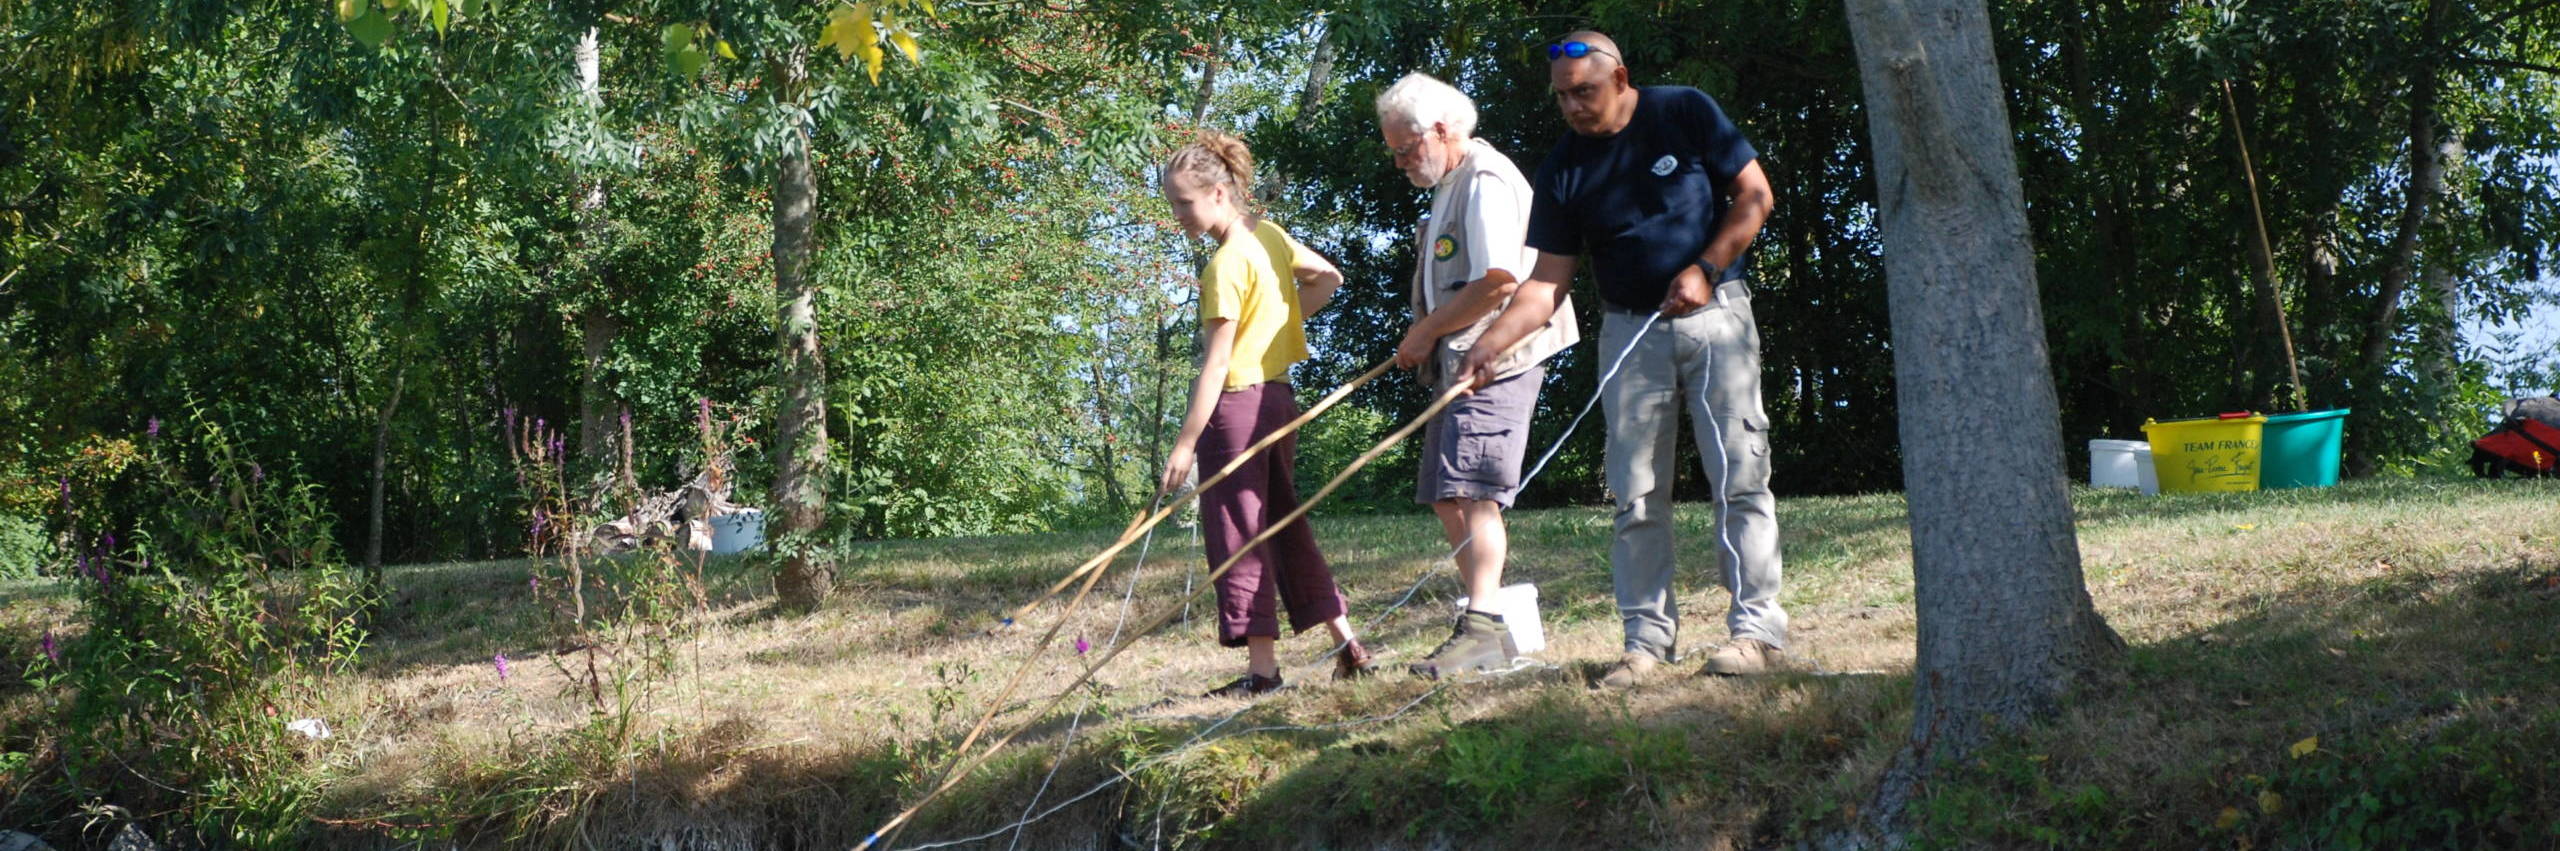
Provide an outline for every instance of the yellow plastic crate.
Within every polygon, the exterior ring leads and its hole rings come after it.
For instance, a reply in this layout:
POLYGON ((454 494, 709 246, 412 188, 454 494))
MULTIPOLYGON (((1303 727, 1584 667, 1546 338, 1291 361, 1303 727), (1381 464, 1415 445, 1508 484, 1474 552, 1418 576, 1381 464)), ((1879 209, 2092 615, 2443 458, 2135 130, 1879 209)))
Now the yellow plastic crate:
POLYGON ((2143 427, 2152 449, 2152 456, 2159 487, 2164 492, 2225 492, 2257 490, 2260 484, 2262 439, 2267 417, 2251 414, 2227 414, 2222 417, 2148 422, 2143 427))

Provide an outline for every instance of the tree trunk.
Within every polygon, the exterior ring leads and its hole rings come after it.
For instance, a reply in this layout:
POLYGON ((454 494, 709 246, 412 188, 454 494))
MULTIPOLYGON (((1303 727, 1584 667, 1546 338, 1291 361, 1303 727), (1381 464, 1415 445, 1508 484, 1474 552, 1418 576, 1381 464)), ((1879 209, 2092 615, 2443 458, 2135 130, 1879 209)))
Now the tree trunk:
POLYGON ((1218 57, 1220 38, 1213 34, 1201 59, 1202 73, 1190 122, 1195 125, 1202 123, 1209 112, 1216 88, 1216 81, 1219 65, 1218 57))
POLYGON ((1149 438, 1147 474, 1151 478, 1159 477, 1164 467, 1166 419, 1168 412, 1168 366, 1173 360, 1173 340, 1176 329, 1170 322, 1160 295, 1157 306, 1151 321, 1152 335, 1154 339, 1154 355, 1148 370, 1152 387, 1152 401, 1149 422, 1149 438))
MULTIPOLYGON (((583 347, 580 432, 579 436, 580 454, 589 475, 612 467, 613 414, 620 409, 604 373, 622 323, 613 313, 605 284, 601 278, 579 317, 583 347)), ((589 27, 575 47, 573 57, 582 95, 592 107, 601 102, 599 32, 589 27)), ((592 235, 606 197, 602 180, 590 180, 581 190, 577 225, 583 236, 592 235)))
POLYGON ((1866 810, 1864 827, 1892 833, 1906 824, 1903 812, 1938 766, 1971 753, 1997 732, 2050 714, 2071 691, 2110 666, 2123 644, 2095 611, 2085 588, 2063 470, 2057 399, 2048 365, 2028 224, 1983 0, 1849 0, 1847 5, 1867 99, 1887 273, 1913 551, 1918 626, 1915 715, 1910 736, 1866 810), (1949 469, 1923 462, 1943 458, 1981 459, 1949 469))
MULTIPOLYGON (((2420 370, 2425 386, 2448 392, 2452 390, 2460 360, 2458 326, 2461 313, 2461 300, 2456 280, 2461 268, 2456 257, 2424 257, 2420 281, 2423 296, 2435 303, 2437 310, 2421 319, 2419 343, 2420 370)), ((2430 192, 2438 201, 2431 205, 2430 222, 2439 228, 2444 225, 2446 205, 2443 200, 2451 195, 2448 172, 2466 153, 2460 139, 2444 139, 2438 147, 2438 162, 2430 192)))
POLYGON ((386 589, 382 566, 382 547, 385 505, 385 484, 389 429, 405 388, 405 368, 395 372, 395 379, 391 394, 379 412, 374 450, 369 499, 369 517, 365 567, 365 576, 368 584, 378 596, 386 589))
MULTIPOLYGON (((807 274, 812 245, 816 189, 805 126, 794 126, 777 165, 773 192, 773 231, 772 256, 778 300, 777 340, 783 400, 776 419, 776 472, 769 515, 776 536, 811 534, 822 526, 825 507, 824 476, 828 454, 825 399, 826 381, 814 302, 816 291, 807 274)), ((816 608, 833 589, 833 564, 805 545, 789 548, 776 578, 777 593, 785 607, 804 611, 816 608)), ((767 89, 790 104, 802 101, 806 86, 805 54, 795 51, 773 61, 768 68, 767 89)))
MULTIPOLYGON (((2359 406, 2355 416, 2368 419, 2379 415, 2392 341, 2397 331, 2399 305, 2415 272, 2420 232, 2443 181, 2441 154, 2437 133, 2438 72, 2434 59, 2428 58, 2412 76, 2408 110, 2408 156, 2410 173, 2390 255, 2382 272, 2376 300, 2364 330, 2357 368, 2359 406)), ((2346 436, 2346 465, 2351 476, 2371 475, 2379 465, 2370 430, 2350 428, 2346 436)), ((2420 43, 2430 50, 2441 41, 2451 5, 2442 0, 2429 3, 2420 43)))
POLYGON ((1325 30, 1312 54, 1309 71, 1299 96, 1297 113, 1299 122, 1305 123, 1321 103, 1335 65, 1339 47, 1338 27, 1328 20, 1324 25, 1325 30))
POLYGON ((1116 474, 1117 454, 1113 431, 1112 404, 1108 390, 1109 375, 1103 362, 1105 356, 1098 353, 1091 363, 1091 377, 1094 393, 1094 406, 1097 436, 1093 443, 1094 471, 1104 490, 1106 499, 1114 516, 1127 513, 1129 508, 1126 496, 1116 474))
POLYGON ((590 475, 610 468, 613 463, 615 421, 619 406, 606 380, 606 369, 621 323, 601 299, 594 299, 581 311, 580 320, 583 349, 582 359, 583 379, 581 390, 580 454, 586 469, 579 475, 590 475))

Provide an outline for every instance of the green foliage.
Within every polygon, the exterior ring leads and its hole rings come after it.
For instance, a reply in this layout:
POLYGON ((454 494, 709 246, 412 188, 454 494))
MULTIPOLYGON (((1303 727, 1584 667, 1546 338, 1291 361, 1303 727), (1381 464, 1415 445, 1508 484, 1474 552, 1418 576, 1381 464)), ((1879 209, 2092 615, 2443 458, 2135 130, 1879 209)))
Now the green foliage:
POLYGON ((1525 723, 1470 723, 1449 726, 1436 759, 1453 815, 1474 825, 1489 826, 1522 820, 1531 813, 1560 816, 1632 790, 1661 802, 1671 796, 1667 784, 1701 770, 1682 732, 1649 727, 1631 717, 1597 718, 1586 712, 1567 711, 1550 696, 1549 704, 1523 713, 1525 723), (1598 722, 1602 735, 1595 735, 1582 724, 1598 722))
POLYGON ((70 564, 56 566, 76 590, 78 635, 35 663, 27 675, 58 718, 60 764, 46 794, 67 801, 101 797, 178 814, 208 841, 240 847, 292 847, 316 798, 315 749, 296 740, 283 724, 313 706, 321 677, 349 668, 365 640, 361 613, 372 602, 324 532, 330 522, 305 483, 289 483, 290 467, 270 472, 239 450, 225 429, 202 415, 127 453, 98 453, 104 466, 65 491, 64 534, 79 550, 70 564), (124 518, 102 510, 100 481, 120 485, 160 513, 124 518))
MULTIPOLYGON (((1402 423, 1389 421, 1385 413, 1369 408, 1346 405, 1310 423, 1299 433, 1296 480, 1301 497, 1309 496, 1402 423)), ((1323 512, 1416 510, 1412 501, 1419 456, 1417 448, 1424 432, 1417 430, 1414 436, 1378 456, 1369 465, 1344 483, 1318 510, 1323 512)))
POLYGON ((0 579, 27 579, 36 577, 40 566, 50 558, 50 543, 40 520, 0 513, 0 579))
MULTIPOLYGON (((2520 710, 2504 698, 2459 703, 2441 716, 2347 741, 2315 737, 2276 747, 2221 770, 2213 789, 2199 790, 2204 811, 2220 813, 2182 825, 2186 835, 2247 847, 2349 849, 2433 847, 2512 847, 2547 842, 2555 836, 2535 804, 2549 793, 2547 773, 2525 756, 2554 743, 2560 717, 2520 710)), ((1956 768, 1915 807, 1914 848, 1961 848, 2024 843, 2053 847, 2122 847, 2141 843, 2143 814, 2129 811, 2102 787, 2073 779, 2067 769, 2053 768, 2022 739, 1989 747, 1970 764, 1956 768)))

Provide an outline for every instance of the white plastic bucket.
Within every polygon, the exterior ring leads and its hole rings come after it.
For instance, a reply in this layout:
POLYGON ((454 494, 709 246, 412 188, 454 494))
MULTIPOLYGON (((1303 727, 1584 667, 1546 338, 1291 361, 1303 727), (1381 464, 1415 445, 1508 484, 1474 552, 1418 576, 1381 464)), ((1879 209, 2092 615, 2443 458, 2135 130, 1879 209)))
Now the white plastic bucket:
POLYGON ((2089 482, 2096 487, 2138 488, 2143 494, 2157 494, 2159 490, 2149 442, 2093 438, 2090 442, 2091 469, 2089 482))
POLYGON ((712 531, 712 553, 727 554, 741 552, 759 546, 763 543, 764 513, 759 509, 748 508, 729 514, 710 517, 708 521, 712 531))
MULTIPOLYGON (((1536 653, 1544 648, 1542 625, 1538 608, 1538 592, 1533 584, 1524 583, 1505 586, 1499 589, 1490 612, 1502 617, 1520 654, 1525 655, 1536 653)), ((1457 609, 1462 613, 1468 608, 1472 598, 1460 597, 1456 602, 1457 609)))

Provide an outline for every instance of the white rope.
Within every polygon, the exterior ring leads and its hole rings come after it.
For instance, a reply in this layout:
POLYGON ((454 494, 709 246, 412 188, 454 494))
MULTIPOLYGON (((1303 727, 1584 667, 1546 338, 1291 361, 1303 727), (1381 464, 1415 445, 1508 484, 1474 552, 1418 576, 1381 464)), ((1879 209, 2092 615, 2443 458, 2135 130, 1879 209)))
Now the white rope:
MULTIPOLYGON (((1017 847, 1022 835, 1021 830, 1035 820, 1030 815, 1051 785, 1057 772, 1065 761, 1087 707, 1080 704, 1059 745, 1058 753, 1039 787, 1024 808, 1023 820, 1018 821, 1007 847, 1009 851, 1017 847)), ((1133 562, 1124 592, 1124 598, 1111 636, 1104 644, 1108 646, 1117 642, 1125 625, 1151 544, 1155 529, 1150 528, 1142 542, 1133 562)), ((1160 507, 1163 495, 1160 491, 1150 509, 1150 514, 1160 507)))
MULTIPOLYGON (((1138 761, 1118 771, 1114 776, 1033 816, 978 835, 902 847, 899 851, 917 851, 961 845, 993 838, 1009 831, 1018 831, 1125 781, 1153 766, 1184 755, 1219 729, 1232 722, 1253 706, 1249 705, 1205 727, 1181 744, 1162 753, 1138 761)), ((1388 714, 1325 724, 1307 725, 1268 725, 1242 729, 1221 738, 1232 738, 1266 732, 1313 732, 1342 729, 1397 720, 1447 688, 1445 683, 1434 686, 1388 714)))
MULTIPOLYGON (((1616 378, 1628 357, 1661 316, 1657 311, 1647 316, 1644 322, 1603 371, 1594 392, 1565 429, 1522 478, 1518 489, 1524 490, 1545 468, 1575 432, 1606 393, 1610 382, 1616 378)), ((1473 541, 1471 533, 1440 559, 1433 561, 1397 600, 1367 622, 1360 632, 1369 632, 1411 601, 1425 584, 1438 573, 1436 568, 1441 561, 1452 562, 1473 541)), ((1339 652, 1348 645, 1345 641, 1315 658, 1320 660, 1339 652)))
MULTIPOLYGON (((1029 815, 1064 761, 1067 745, 1062 743, 1059 758, 1025 810, 1026 816, 1011 824, 974 836, 904 847, 901 851, 921 851, 981 841, 1012 832, 1017 843, 1024 829, 1129 778, 1136 773, 1189 751, 1254 707, 1249 703, 1208 725, 1180 745, 1120 770, 1114 777, 1034 815, 1029 815)), ((1541 473, 1597 405, 1638 344, 1662 316, 1657 312, 1649 316, 1604 370, 1593 395, 1533 467, 1523 477, 1520 485, 1523 489, 1541 473)), ((1322 725, 1278 725, 1244 729, 1224 738, 1276 731, 1317 731, 1396 720, 1449 686, 1445 680, 1388 715, 1322 725)), ((1367 632, 1409 603, 1428 580, 1438 572, 1435 560, 1397 601, 1368 621, 1361 631, 1367 632)), ((1319 663, 1349 646, 1343 642, 1309 660, 1309 664, 1319 663)), ((1442 560, 1452 560, 1472 542, 1472 534, 1460 541, 1442 560)), ((1084 711, 1081 707, 1068 730, 1070 742, 1084 711)), ((1147 544, 1142 544, 1138 563, 1143 564, 1147 544)), ((1130 588, 1132 594, 1138 577, 1133 569, 1130 588)), ((1124 621, 1128 596, 1124 594, 1124 621)), ((1115 642, 1120 631, 1115 627, 1115 642)))

